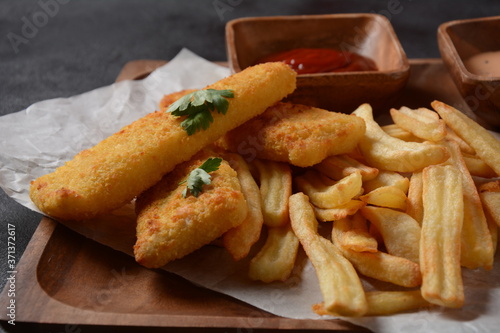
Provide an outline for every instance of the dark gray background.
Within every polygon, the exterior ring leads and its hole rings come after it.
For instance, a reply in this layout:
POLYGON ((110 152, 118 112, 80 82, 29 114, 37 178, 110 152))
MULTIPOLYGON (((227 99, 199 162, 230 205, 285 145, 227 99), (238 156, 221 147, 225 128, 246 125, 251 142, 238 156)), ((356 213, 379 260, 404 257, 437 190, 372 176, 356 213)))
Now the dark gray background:
MULTIPOLYGON (((241 17, 254 16, 363 12, 387 14, 388 7, 397 0, 329 0, 292 1, 210 0, 142 0, 58 0, 20 0, 12 1, 0 0, 0 115, 19 111, 38 101, 58 97, 67 97, 113 83, 121 69, 128 61, 139 59, 172 59, 184 46, 209 60, 222 61, 226 60, 224 31, 225 24, 230 20, 241 17), (33 23, 35 19, 40 24, 36 31, 23 29, 27 21, 33 23), (14 35, 25 38, 21 44, 15 45, 8 39, 14 35), (217 4, 226 4, 226 10, 216 8, 217 4)), ((500 15, 500 1, 434 0, 399 0, 398 12, 389 18, 409 58, 439 57, 436 39, 436 31, 439 24, 451 20, 487 16, 500 15)), ((7 197, 4 192, 0 190, 0 289, 5 285, 7 266, 6 232, 8 223, 16 225, 16 257, 20 258, 40 220, 41 216, 28 210, 7 197)), ((19 332, 59 332, 69 329, 62 326, 23 326, 19 332)), ((70 328, 72 332, 94 332, 97 328, 87 327, 70 328)), ((3 329, 11 333, 13 327, 2 322, 3 329)))

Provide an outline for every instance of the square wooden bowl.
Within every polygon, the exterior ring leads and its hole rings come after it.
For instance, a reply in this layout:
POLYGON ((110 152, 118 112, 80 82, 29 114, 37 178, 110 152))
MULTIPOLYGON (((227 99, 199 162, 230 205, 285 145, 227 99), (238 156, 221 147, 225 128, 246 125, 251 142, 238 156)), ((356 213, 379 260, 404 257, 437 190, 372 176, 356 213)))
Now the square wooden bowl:
POLYGON ((332 48, 342 51, 354 52, 372 59, 376 64, 378 71, 302 74, 297 76, 297 90, 287 99, 293 102, 314 106, 333 111, 349 113, 363 103, 370 103, 375 111, 385 108, 405 85, 409 76, 409 64, 404 51, 389 21, 383 15, 363 13, 359 14, 345 14, 257 17, 235 19, 226 24, 226 43, 229 66, 234 73, 257 63, 262 57, 280 52, 298 48, 332 48))
POLYGON ((438 29, 438 44, 442 58, 463 98, 475 115, 481 120, 495 128, 500 128, 500 40, 499 36, 500 28, 500 16, 451 21, 440 25, 438 29), (489 67, 494 63, 496 57, 496 71, 488 72, 479 71, 477 65, 484 64, 485 59, 489 60, 489 67), (488 52, 497 52, 495 56, 488 52))

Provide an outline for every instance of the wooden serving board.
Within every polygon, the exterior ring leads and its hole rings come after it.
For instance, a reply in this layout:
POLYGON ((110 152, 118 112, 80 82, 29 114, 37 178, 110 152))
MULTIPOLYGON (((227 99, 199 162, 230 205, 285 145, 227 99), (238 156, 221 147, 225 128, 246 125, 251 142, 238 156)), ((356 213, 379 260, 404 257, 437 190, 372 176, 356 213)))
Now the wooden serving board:
MULTIPOLYGON (((367 330, 340 320, 301 320, 281 318, 225 295, 196 286, 180 277, 162 270, 147 269, 137 264, 127 251, 117 251, 84 236, 86 232, 81 230, 75 231, 48 218, 43 218, 17 267, 16 292, 16 322, 87 325, 153 327, 170 327, 169 333, 175 328, 204 328, 221 329, 227 328, 280 329, 363 331, 367 330)), ((405 105, 411 107, 429 106, 430 102, 435 99, 454 105, 463 101, 440 59, 411 60, 411 75, 407 86, 394 107, 405 105)), ((116 80, 140 79, 167 62, 156 60, 139 60, 128 63, 116 80)), ((4 309, 8 305, 7 288, 0 294, 0 306, 4 309)), ((127 245, 133 235, 125 234, 118 237, 127 245)), ((5 310, 0 315, 0 320, 8 320, 5 310)), ((99 239, 99 235, 94 234, 92 238, 99 239)), ((116 244, 115 249, 124 244, 116 244)))

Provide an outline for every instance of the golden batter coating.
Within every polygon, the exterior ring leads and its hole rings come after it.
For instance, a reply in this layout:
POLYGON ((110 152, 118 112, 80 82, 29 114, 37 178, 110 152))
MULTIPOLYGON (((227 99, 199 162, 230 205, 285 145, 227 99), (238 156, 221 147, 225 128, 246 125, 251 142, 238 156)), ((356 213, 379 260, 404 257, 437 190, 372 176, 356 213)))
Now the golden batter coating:
POLYGON ((365 131, 365 123, 362 119, 353 115, 333 112, 308 106, 281 102, 269 108, 261 115, 252 119, 241 126, 227 133, 218 143, 222 147, 231 151, 239 153, 248 161, 258 158, 290 163, 296 166, 303 167, 311 166, 320 162, 328 156, 350 152, 355 148, 365 131))
POLYGON ((149 268, 158 268, 173 260, 180 258, 211 242, 219 237, 228 230, 241 224, 246 217, 248 210, 247 203, 243 194, 235 171, 223 160, 218 170, 210 173, 212 180, 210 185, 205 185, 197 198, 190 194, 184 198, 182 193, 187 184, 177 185, 185 179, 192 170, 198 167, 210 156, 203 152, 196 155, 193 159, 178 166, 158 183, 138 197, 136 202, 137 222, 137 241, 134 247, 134 253, 137 262, 149 268))
POLYGON ((196 153, 219 138, 227 132, 259 114, 292 92, 296 84, 296 73, 283 63, 268 63, 255 66, 221 80, 207 87, 211 89, 230 89, 234 91, 234 98, 230 98, 228 111, 225 115, 213 112, 214 121, 209 128, 189 136, 180 125, 185 117, 178 117, 159 111, 149 114, 127 126, 118 132, 97 144, 97 145, 78 154, 71 160, 51 173, 32 181, 30 192, 31 199, 45 214, 63 220, 84 220, 109 212, 128 202, 157 182, 178 164, 188 160, 196 153))

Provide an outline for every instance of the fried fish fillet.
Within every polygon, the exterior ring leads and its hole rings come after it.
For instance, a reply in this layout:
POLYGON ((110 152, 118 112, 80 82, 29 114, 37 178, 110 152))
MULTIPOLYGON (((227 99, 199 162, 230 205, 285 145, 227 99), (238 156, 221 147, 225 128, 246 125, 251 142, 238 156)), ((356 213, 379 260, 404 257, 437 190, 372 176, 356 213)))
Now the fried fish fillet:
POLYGON ((258 158, 290 163, 296 166, 303 167, 311 166, 320 162, 328 156, 345 153, 352 151, 365 133, 365 123, 362 119, 354 115, 333 112, 309 106, 280 102, 269 108, 262 114, 252 119, 241 126, 227 133, 218 143, 222 147, 231 151, 239 153, 248 161, 258 158))
POLYGON ((178 165, 173 171, 165 176, 161 181, 138 197, 136 201, 137 223, 137 241, 134 247, 135 260, 142 265, 149 268, 158 268, 173 260, 180 258, 211 242, 219 237, 228 230, 237 226, 243 222, 247 215, 248 207, 236 173, 224 159, 218 170, 210 173, 212 180, 210 185, 205 185, 197 198, 190 194, 184 198, 182 193, 187 184, 177 185, 194 169, 198 167, 210 156, 204 152, 200 152, 191 160, 178 165))
POLYGON ((214 121, 207 130, 201 131, 189 136, 180 124, 186 117, 177 117, 165 112, 158 111, 151 113, 127 126, 94 146, 77 154, 73 159, 49 174, 40 177, 31 183, 30 196, 33 202, 47 215, 64 220, 85 220, 113 210, 130 201, 142 192, 155 184, 178 164, 188 160, 196 153, 219 138, 227 132, 262 112, 292 92, 296 85, 296 73, 283 63, 267 63, 248 68, 238 73, 223 79, 207 87, 211 89, 232 89, 235 97, 230 99, 226 115, 212 112, 214 121))

